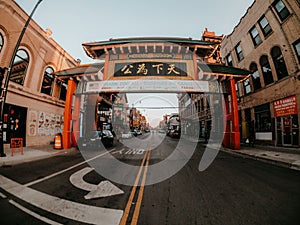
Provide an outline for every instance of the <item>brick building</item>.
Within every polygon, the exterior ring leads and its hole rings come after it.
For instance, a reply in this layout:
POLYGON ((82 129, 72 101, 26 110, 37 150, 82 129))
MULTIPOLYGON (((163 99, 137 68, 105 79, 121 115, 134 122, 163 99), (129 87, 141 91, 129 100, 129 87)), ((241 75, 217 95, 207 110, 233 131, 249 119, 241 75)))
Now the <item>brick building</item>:
MULTIPOLYGON (((63 119, 67 84, 65 80, 60 79, 52 74, 53 72, 67 68, 76 66, 78 62, 51 38, 51 29, 43 30, 35 21, 31 20, 16 55, 12 69, 4 111, 3 137, 5 145, 9 143, 12 137, 18 137, 23 138, 25 146, 48 144, 53 140, 55 133, 62 132, 63 128, 63 119)), ((4 68, 9 66, 15 46, 26 21, 29 17, 22 8, 12 0, 0 0, 0 67, 4 68)))
POLYGON ((300 120, 298 113, 300 110, 300 73, 299 69, 300 57, 300 0, 255 0, 236 26, 231 34, 225 36, 221 45, 221 53, 228 66, 232 66, 250 70, 252 74, 236 84, 239 104, 239 112, 241 139, 245 141, 250 138, 254 137, 256 141, 262 144, 285 146, 299 146, 299 126, 300 120))

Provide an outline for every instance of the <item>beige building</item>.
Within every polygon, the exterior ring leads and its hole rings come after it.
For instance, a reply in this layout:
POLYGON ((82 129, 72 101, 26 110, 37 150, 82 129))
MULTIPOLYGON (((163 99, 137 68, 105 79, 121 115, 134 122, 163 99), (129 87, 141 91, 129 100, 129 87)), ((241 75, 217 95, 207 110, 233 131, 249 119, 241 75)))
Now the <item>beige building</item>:
MULTIPOLYGON (((4 141, 7 145, 12 137, 18 137, 23 139, 26 146, 49 144, 56 133, 62 132, 66 90, 67 85, 65 81, 53 75, 53 72, 67 68, 76 66, 78 62, 51 38, 51 29, 43 30, 35 21, 31 20, 19 47, 11 70, 11 74, 4 112, 3 125, 4 141)), ((12 0, 0 0, 0 13, 1 17, 0 24, 0 67, 4 68, 8 68, 18 39, 28 17, 24 10, 12 0)))
POLYGON ((234 29, 232 33, 224 37, 221 47, 221 53, 228 66, 232 66, 250 70, 252 74, 243 80, 237 83, 239 107, 241 139, 245 141, 254 137, 258 143, 279 146, 299 146, 299 129, 300 119, 298 115, 300 111, 300 73, 299 69, 300 57, 300 0, 255 0, 241 19, 234 29))

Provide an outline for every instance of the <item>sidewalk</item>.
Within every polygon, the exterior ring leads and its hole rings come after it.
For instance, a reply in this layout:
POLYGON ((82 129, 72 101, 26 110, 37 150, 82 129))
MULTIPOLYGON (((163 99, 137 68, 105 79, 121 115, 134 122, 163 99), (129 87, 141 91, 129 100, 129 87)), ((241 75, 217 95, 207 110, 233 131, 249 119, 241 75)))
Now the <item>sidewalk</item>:
POLYGON ((52 145, 46 145, 42 146, 36 146, 24 147, 23 150, 23 154, 24 152, 23 156, 19 150, 15 151, 13 156, 11 156, 11 152, 9 147, 5 147, 4 152, 5 150, 6 157, 0 157, 0 166, 10 166, 22 163, 29 162, 42 159, 48 158, 56 155, 63 154, 70 152, 70 149, 66 150, 65 149, 59 150, 54 149, 52 145))
POLYGON ((267 146, 257 145, 253 147, 243 144, 241 144, 241 149, 239 150, 234 150, 226 148, 221 147, 223 148, 220 150, 233 154, 237 154, 247 156, 255 159, 274 164, 288 168, 300 171, 300 148, 293 148, 281 147, 267 146))

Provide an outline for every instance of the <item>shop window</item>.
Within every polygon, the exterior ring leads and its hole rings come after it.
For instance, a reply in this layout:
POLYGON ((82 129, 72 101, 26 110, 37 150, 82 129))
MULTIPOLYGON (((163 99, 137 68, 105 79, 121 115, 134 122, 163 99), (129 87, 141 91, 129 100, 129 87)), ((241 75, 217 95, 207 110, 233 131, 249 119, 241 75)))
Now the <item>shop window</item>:
POLYGON ((4 40, 2 35, 0 32, 0 53, 4 45, 4 40))
POLYGON ((275 65, 277 75, 278 79, 279 80, 287 76, 288 76, 288 74, 284 58, 280 49, 278 46, 276 46, 272 48, 271 53, 274 65, 275 65))
POLYGON ((264 36, 266 37, 268 35, 272 32, 272 29, 266 17, 264 15, 259 21, 259 25, 262 31, 264 36))
POLYGON ((272 130, 272 126, 270 109, 269 104, 263 104, 265 105, 261 105, 254 108, 255 118, 255 128, 256 132, 271 132, 272 130))
POLYGON ((240 43, 236 45, 235 50, 238 60, 240 61, 244 58, 243 53, 241 48, 240 43))
POLYGON ((231 55, 229 53, 226 57, 227 66, 233 66, 232 59, 231 55))
POLYGON ((21 85, 24 85, 24 83, 28 66, 29 64, 29 58, 28 54, 25 50, 21 49, 19 50, 18 50, 13 63, 12 70, 10 78, 10 81, 12 81, 21 85))
POLYGON ((262 41, 257 29, 256 29, 255 25, 249 32, 251 36, 254 46, 255 46, 259 45, 262 41))
POLYGON ((43 80, 41 89, 41 93, 48 94, 46 95, 51 95, 52 93, 53 86, 54 80, 53 72, 54 72, 53 68, 51 67, 47 67, 44 72, 43 80))
POLYGON ((244 90, 244 93, 247 94, 251 93, 250 79, 249 78, 243 81, 244 90))
POLYGON ((252 74, 252 79, 253 87, 254 91, 255 91, 261 88, 260 75, 258 70, 257 65, 256 63, 251 63, 250 68, 250 70, 252 74))
POLYGON ((268 57, 266 55, 262 55, 264 56, 261 56, 260 61, 261 68, 263 73, 263 77, 264 79, 265 85, 268 85, 274 82, 271 68, 269 62, 268 57))
POLYGON ((298 59, 298 60, 300 64, 300 39, 298 39, 293 45, 298 59))
POLYGON ((286 19, 290 14, 289 10, 287 8, 283 2, 282 0, 277 0, 272 3, 274 4, 272 4, 276 12, 282 21, 286 19))

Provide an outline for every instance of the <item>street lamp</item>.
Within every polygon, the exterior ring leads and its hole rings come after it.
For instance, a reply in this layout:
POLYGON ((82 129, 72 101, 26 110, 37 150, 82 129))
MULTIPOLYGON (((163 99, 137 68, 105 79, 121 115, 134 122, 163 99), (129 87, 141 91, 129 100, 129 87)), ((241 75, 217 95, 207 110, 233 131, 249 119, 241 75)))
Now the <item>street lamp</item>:
MULTIPOLYGON (((7 69, 7 75, 6 75, 4 84, 2 89, 0 88, 1 95, 0 98, 0 157, 4 157, 7 155, 4 153, 3 132, 3 124, 4 110, 4 106, 6 99, 7 92, 9 80, 10 80, 11 72, 16 54, 20 45, 22 39, 29 23, 35 11, 38 6, 42 1, 43 0, 38 0, 38 1, 35 6, 27 20, 21 32, 18 40, 14 49, 13 55, 12 55, 10 63, 8 68, 7 69)), ((1 88, 2 83, 1 81, 0 86, 1 88)))

